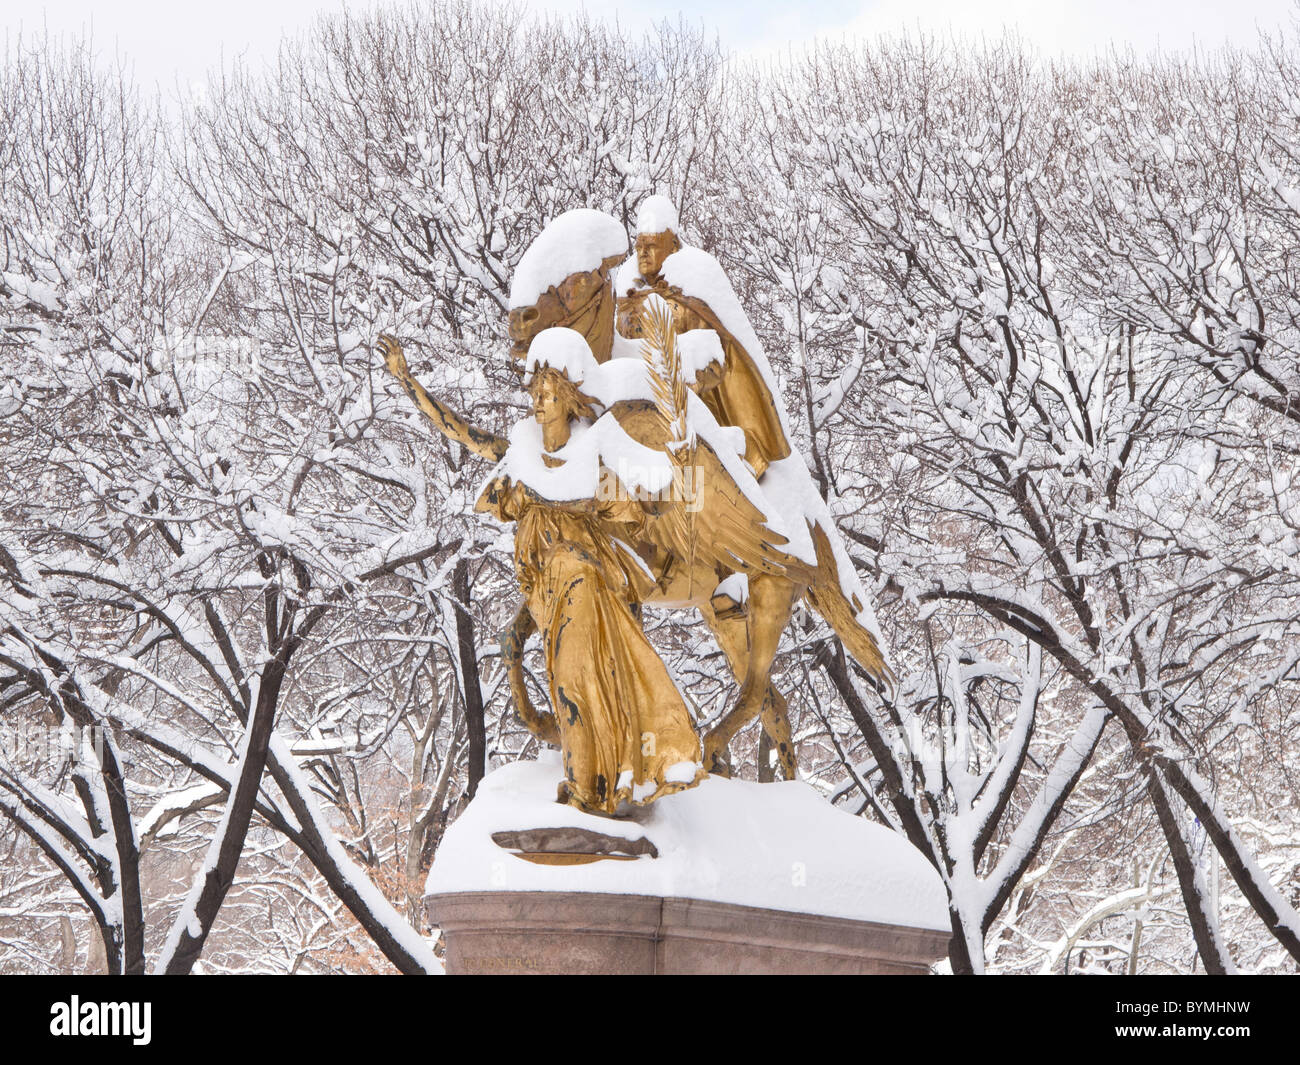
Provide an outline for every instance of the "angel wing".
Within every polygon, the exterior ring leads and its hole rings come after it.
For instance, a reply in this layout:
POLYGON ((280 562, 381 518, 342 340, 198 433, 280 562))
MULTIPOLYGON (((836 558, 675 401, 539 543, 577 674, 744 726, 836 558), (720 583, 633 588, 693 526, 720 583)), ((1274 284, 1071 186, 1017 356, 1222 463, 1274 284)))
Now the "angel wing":
MULTIPOLYGON (((644 527, 644 537, 662 558, 665 580, 669 568, 694 574, 761 573, 784 576, 798 583, 810 583, 813 578, 810 565, 784 550, 788 539, 768 525, 768 515, 741 489, 713 448, 699 437, 690 448, 676 452, 682 478, 664 498, 645 504, 649 512, 644 527)), ((655 449, 667 449, 672 428, 654 403, 642 401, 619 403, 613 412, 623 430, 640 443, 655 449)), ((706 588, 697 588, 698 594, 709 594, 718 577, 706 588)))

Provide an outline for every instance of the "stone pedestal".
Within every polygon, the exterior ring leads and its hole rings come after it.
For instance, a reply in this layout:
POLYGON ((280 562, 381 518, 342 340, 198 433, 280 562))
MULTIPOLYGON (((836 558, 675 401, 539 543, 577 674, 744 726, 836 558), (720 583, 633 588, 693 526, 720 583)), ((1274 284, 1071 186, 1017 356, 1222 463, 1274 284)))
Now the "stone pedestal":
POLYGON ((430 894, 425 898, 430 921, 444 932, 447 973, 627 975, 674 974, 922 974, 947 954, 949 932, 684 898, 554 891, 475 891, 430 894))

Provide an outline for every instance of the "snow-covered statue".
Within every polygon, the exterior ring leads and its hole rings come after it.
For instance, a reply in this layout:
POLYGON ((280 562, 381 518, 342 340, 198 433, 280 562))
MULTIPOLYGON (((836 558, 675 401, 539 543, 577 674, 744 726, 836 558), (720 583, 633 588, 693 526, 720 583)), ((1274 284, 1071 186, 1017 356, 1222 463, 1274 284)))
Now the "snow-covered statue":
POLYGON ((662 195, 652 195, 639 207, 634 255, 615 274, 618 332, 626 338, 640 337, 641 306, 649 295, 658 294, 671 305, 678 335, 698 330, 712 330, 718 338, 713 363, 695 369, 695 389, 721 424, 740 428, 746 436, 745 458, 760 477, 769 463, 789 456, 790 449, 780 403, 774 395, 771 370, 761 346, 718 261, 702 249, 684 245, 679 236, 678 212, 672 202, 662 195))
POLYGON ((514 562, 525 604, 542 637, 552 712, 537 716, 536 731, 561 748, 566 779, 560 785, 560 799, 590 811, 614 814, 624 803, 641 804, 697 783, 703 774, 700 744, 685 704, 668 671, 644 635, 634 611, 654 588, 651 572, 631 545, 643 541, 649 514, 637 496, 671 487, 674 474, 671 456, 633 441, 597 399, 581 390, 598 367, 585 338, 570 328, 551 327, 536 335, 528 349, 524 377, 534 405, 534 417, 516 424, 508 447, 481 494, 475 509, 515 525, 514 562))
MULTIPOLYGON (((768 360, 717 262, 699 250, 677 246, 675 212, 657 197, 641 213, 645 252, 634 276, 623 276, 625 336, 617 336, 611 263, 626 254, 627 239, 616 220, 591 210, 570 211, 551 222, 521 259, 511 290, 510 330, 538 410, 505 440, 470 425, 415 382, 395 339, 379 342, 388 368, 442 433, 500 464, 482 504, 503 520, 514 520, 525 541, 520 576, 525 601, 500 641, 519 717, 540 739, 565 746, 564 718, 576 709, 575 727, 588 720, 567 687, 573 660, 556 654, 551 642, 572 638, 566 649, 586 661, 616 644, 625 649, 615 687, 634 709, 661 683, 622 691, 629 676, 664 677, 662 662, 632 669, 647 647, 628 634, 642 603, 696 609, 710 626, 741 688, 729 712, 703 738, 703 762, 710 771, 725 770, 727 745, 742 726, 758 715, 789 780, 798 774, 785 699, 771 683, 771 666, 794 604, 804 597, 823 615, 863 669, 883 682, 889 676, 866 595, 803 458, 792 449, 768 360), (600 636, 563 622, 563 611, 542 591, 549 579, 533 533, 573 518, 570 507, 585 515, 577 541, 601 576, 583 616, 619 616, 600 636), (523 645, 540 629, 546 649, 552 714, 530 705, 523 667, 523 645), (567 326, 586 343, 553 340, 549 330, 567 326), (525 503, 539 508, 524 528, 525 503)), ((605 754, 585 753, 568 786, 570 799, 593 809, 618 800, 627 770, 631 800, 677 781, 664 776, 670 764, 624 765, 628 734, 594 742, 605 754)), ((642 711, 606 708, 596 731, 632 728, 642 711)), ((557 581, 579 559, 555 555, 557 581)), ((676 688, 659 696, 675 715, 676 688)))

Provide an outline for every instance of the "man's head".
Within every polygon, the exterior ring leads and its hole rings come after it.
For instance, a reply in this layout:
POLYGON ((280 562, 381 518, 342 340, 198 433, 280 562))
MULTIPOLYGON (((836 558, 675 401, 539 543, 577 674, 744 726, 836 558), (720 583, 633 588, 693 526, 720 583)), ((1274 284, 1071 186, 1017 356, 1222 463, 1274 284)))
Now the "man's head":
POLYGON ((653 195, 645 200, 639 209, 637 217, 636 255, 639 274, 646 280, 652 282, 657 280, 665 259, 682 246, 677 234, 679 223, 677 209, 668 198, 662 195, 653 195))
POLYGON ((636 253, 638 270, 642 278, 649 282, 653 282, 657 280, 665 260, 681 247, 680 241, 672 230, 656 234, 638 234, 636 241, 636 253))

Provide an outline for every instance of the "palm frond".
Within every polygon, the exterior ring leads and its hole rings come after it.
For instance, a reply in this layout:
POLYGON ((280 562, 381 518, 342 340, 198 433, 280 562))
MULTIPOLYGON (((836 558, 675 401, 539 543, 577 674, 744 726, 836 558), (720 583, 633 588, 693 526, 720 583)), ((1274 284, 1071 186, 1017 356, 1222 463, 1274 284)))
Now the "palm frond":
POLYGON ((642 329, 642 356, 645 361, 657 407, 668 425, 672 441, 678 444, 687 443, 687 404, 686 385, 677 344, 672 309, 666 301, 657 295, 651 295, 643 302, 640 314, 642 329))

